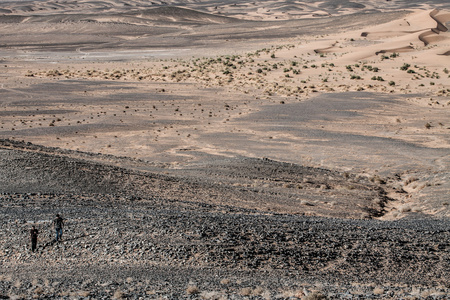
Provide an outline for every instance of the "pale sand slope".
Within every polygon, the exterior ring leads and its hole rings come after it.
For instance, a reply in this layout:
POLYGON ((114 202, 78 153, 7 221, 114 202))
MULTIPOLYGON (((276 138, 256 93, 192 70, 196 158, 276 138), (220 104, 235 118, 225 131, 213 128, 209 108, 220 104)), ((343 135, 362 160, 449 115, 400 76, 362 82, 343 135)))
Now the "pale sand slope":
MULTIPOLYGON (((58 42, 46 53, 45 45, 40 45, 43 64, 33 56, 27 56, 25 45, 14 45, 3 60, 7 64, 1 85, 1 137, 20 139, 50 146, 128 156, 169 163, 174 168, 218 157, 251 156, 348 170, 371 176, 377 173, 387 176, 399 175, 398 182, 409 192, 392 209, 391 216, 402 217, 397 212, 408 211, 407 207, 442 216, 448 216, 449 184, 448 180, 450 111, 449 98, 450 40, 445 24, 450 21, 447 11, 420 10, 384 25, 371 26, 381 15, 357 17, 358 30, 339 25, 345 32, 335 34, 332 29, 335 23, 309 22, 311 36, 287 37, 281 42, 268 33, 282 31, 292 23, 271 23, 272 32, 264 22, 264 31, 257 43, 267 42, 267 49, 247 54, 241 50, 233 57, 201 57, 219 50, 219 45, 205 43, 203 51, 199 43, 193 52, 198 58, 183 57, 173 61, 142 60, 138 48, 146 49, 143 43, 127 30, 127 41, 136 41, 131 49, 100 52, 91 43, 76 52, 58 52, 58 42), (110 53, 121 53, 120 61, 108 62, 110 53), (320 35, 314 35, 314 23, 320 35), (424 197, 432 199, 430 203, 424 203, 424 197)), ((209 31, 211 37, 227 24, 242 24, 235 20, 221 20, 195 14, 195 22, 213 22, 218 26, 209 31)), ((79 29, 89 35, 90 23, 71 21, 48 27, 66 26, 68 31, 79 29)), ((207 32, 209 27, 190 24, 191 38, 196 32, 207 32)), ((103 24, 99 18, 93 25, 106 31, 121 25, 103 24)), ((172 39, 180 42, 177 47, 190 44, 182 35, 173 34, 172 39)), ((179 16, 176 22, 192 22, 193 14, 179 16)), ((100 35, 98 39, 106 45, 110 36, 100 35)), ((260 24, 249 22, 248 26, 255 32, 260 24)), ((225 49, 236 53, 232 43, 225 49)), ((170 17, 185 11, 171 12, 170 17)))

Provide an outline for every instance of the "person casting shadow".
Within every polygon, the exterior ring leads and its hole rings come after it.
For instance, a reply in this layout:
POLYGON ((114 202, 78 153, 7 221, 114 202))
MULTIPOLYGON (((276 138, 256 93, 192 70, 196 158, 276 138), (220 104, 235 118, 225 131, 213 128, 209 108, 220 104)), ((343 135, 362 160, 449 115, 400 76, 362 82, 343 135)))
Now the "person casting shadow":
POLYGON ((62 239, 64 224, 64 219, 58 214, 56 214, 56 217, 53 221, 54 228, 56 232, 56 236, 55 240, 56 242, 61 240, 62 239))
POLYGON ((32 252, 36 252, 35 251, 37 247, 37 241, 39 232, 34 225, 33 225, 30 231, 31 244, 31 248, 32 252))

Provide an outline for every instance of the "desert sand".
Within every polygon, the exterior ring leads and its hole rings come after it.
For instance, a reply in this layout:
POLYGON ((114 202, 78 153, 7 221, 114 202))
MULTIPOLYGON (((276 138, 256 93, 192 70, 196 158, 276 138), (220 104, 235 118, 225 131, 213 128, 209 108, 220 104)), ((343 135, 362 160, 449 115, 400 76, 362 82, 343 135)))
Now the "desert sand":
MULTIPOLYGON (((450 179, 450 8, 446 1, 352 1, 260 1, 256 2, 184 1, 21 1, 0 3, 0 139, 5 161, 0 178, 5 218, 20 223, 22 237, 31 223, 38 221, 47 226, 52 217, 49 204, 74 195, 74 204, 66 211, 80 219, 87 212, 76 211, 90 196, 99 208, 114 199, 115 205, 136 209, 135 216, 155 212, 147 206, 154 201, 161 211, 173 210, 194 219, 185 211, 199 211, 226 219, 236 214, 250 217, 241 220, 248 230, 258 232, 252 216, 270 216, 266 225, 277 227, 284 222, 308 222, 317 217, 332 229, 331 219, 342 227, 357 231, 359 241, 365 233, 355 229, 366 226, 371 233, 381 226, 400 226, 409 232, 416 248, 407 250, 396 244, 403 251, 423 251, 418 245, 437 232, 442 244, 434 240, 429 245, 441 259, 433 272, 421 265, 417 274, 404 266, 418 262, 427 252, 399 263, 399 274, 389 268, 388 243, 378 234, 364 246, 376 250, 367 257, 383 256, 383 263, 355 259, 353 270, 341 260, 352 241, 345 233, 336 258, 328 246, 327 259, 306 271, 299 261, 289 261, 282 278, 292 286, 296 279, 315 278, 290 296, 306 297, 316 290, 332 298, 359 291, 368 297, 423 296, 426 291, 439 297, 449 292, 448 274, 450 179), (39 220, 28 211, 20 218, 14 208, 14 193, 27 205, 40 205, 39 220), (373 275, 389 271, 387 282, 360 277, 361 271, 373 275), (40 163, 49 156, 66 166, 74 172, 55 171, 55 163, 40 163), (331 288, 333 280, 323 274, 334 268, 338 289, 331 288), (111 180, 112 168, 121 168, 120 177, 111 180), (137 197, 145 202, 131 205, 127 197, 137 197), (99 169, 86 177, 77 174, 81 170, 94 170, 99 169), (393 289, 379 287, 389 281, 393 289), (402 271, 406 279, 394 280, 402 271)), ((156 239, 169 248, 145 252, 145 265, 170 266, 188 272, 189 268, 212 268, 220 273, 240 270, 237 281, 260 276, 275 268, 273 262, 294 255, 278 251, 272 258, 266 252, 259 261, 242 268, 221 251, 228 246, 226 241, 186 258, 188 263, 163 254, 174 249, 172 232, 160 232, 156 239), (218 255, 226 256, 227 263, 211 262, 207 257, 218 255)), ((14 269, 34 270, 37 258, 29 254, 22 266, 19 255, 25 244, 8 251, 7 245, 12 245, 5 221, 1 238, 10 241, 1 248, 14 262, 1 269, 3 284, 14 296, 24 292, 25 283, 14 287, 15 278, 5 275, 14 269)), ((283 286, 272 283, 278 271, 267 278, 260 292, 243 292, 240 284, 226 290, 227 284, 205 283, 202 298, 235 295, 274 298, 283 286), (205 294, 208 288, 216 289, 214 296, 205 294)), ((185 290, 195 284, 178 279, 174 290, 164 288, 146 296, 196 297, 202 294, 185 290)), ((51 288, 52 284, 33 284, 24 271, 17 279, 52 295, 70 296, 69 287, 51 288)), ((123 297, 146 294, 131 281, 122 286, 123 297)), ((137 257, 127 256, 121 261, 119 248, 111 251, 115 267, 128 265, 137 257)), ((91 297, 111 297, 115 289, 89 286, 91 297)), ((214 229, 206 241, 198 240, 199 248, 221 234, 214 229)), ((200 225, 191 220, 184 234, 189 236, 200 225)), ((302 230, 291 234, 296 244, 303 241, 302 230)), ((41 254, 51 257, 54 246, 49 244, 41 254)), ((248 239, 261 245, 265 239, 255 235, 248 239)), ((68 240, 63 246, 76 252, 76 245, 68 240)), ((132 236, 144 244, 152 237, 132 236)), ((50 263, 46 267, 58 274, 59 268, 50 263)), ((318 232, 309 236, 318 243, 321 237, 318 232)), ((289 240, 275 239, 285 249, 289 240)), ((110 223, 119 226, 121 220, 111 217, 110 223)), ((199 269, 199 278, 211 273, 199 269)), ((170 273, 155 271, 161 279, 170 273)), ((74 232, 72 237, 92 234, 74 232)), ((96 212, 107 220, 111 215, 96 212)), ((329 239, 340 240, 333 232, 329 239)), ((77 269, 75 259, 69 268, 77 269)), ((396 242, 402 236, 395 231, 396 242)))

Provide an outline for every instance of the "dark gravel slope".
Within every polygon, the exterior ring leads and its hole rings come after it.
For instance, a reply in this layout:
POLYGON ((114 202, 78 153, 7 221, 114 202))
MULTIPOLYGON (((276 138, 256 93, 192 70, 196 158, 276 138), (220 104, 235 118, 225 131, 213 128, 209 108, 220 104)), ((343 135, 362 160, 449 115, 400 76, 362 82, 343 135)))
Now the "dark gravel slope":
MULTIPOLYGON (((408 219, 392 222, 312 217, 299 214, 281 213, 238 204, 239 196, 243 202, 264 199, 271 191, 270 202, 285 201, 287 192, 282 189, 276 194, 278 180, 285 184, 299 177, 318 182, 327 178, 330 187, 356 178, 327 170, 314 169, 264 160, 239 159, 182 170, 168 170, 163 174, 115 166, 74 157, 76 153, 25 144, 2 141, 0 176, 0 241, 0 296, 26 298, 90 298, 157 298, 163 296, 173 299, 202 297, 208 299, 229 298, 286 298, 324 295, 330 298, 360 297, 365 298, 393 298, 430 296, 434 299, 445 299, 450 289, 450 245, 450 220, 408 219), (54 243, 51 223, 55 213, 60 213, 67 219, 63 242, 54 243), (244 188, 246 182, 257 177, 267 185, 257 197, 250 198, 244 188), (31 224, 36 224, 41 233, 37 253, 30 253, 28 233, 31 224), (209 197, 215 197, 221 201, 210 201, 209 197), (250 171, 258 167, 260 172, 250 171)), ((372 191, 380 195, 385 185, 359 179, 355 184, 356 192, 372 191)), ((305 188, 307 192, 320 196, 323 190, 305 188)), ((357 196, 347 193, 350 202, 357 196)))

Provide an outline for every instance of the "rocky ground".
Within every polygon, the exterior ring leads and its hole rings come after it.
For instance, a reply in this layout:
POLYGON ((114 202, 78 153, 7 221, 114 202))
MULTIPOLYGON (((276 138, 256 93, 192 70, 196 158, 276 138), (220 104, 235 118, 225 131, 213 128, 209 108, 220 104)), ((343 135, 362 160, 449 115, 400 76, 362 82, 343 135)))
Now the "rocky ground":
POLYGON ((0 69, 0 299, 449 299, 450 290, 450 188, 449 123, 450 16, 448 1, 299 1, 143 1, 137 0, 75 1, 5 1, 0 8, 0 69), (55 243, 52 221, 59 212, 66 219, 63 240, 55 243), (31 252, 29 232, 33 224, 40 230, 37 252, 31 252))
POLYGON ((372 218, 383 214, 383 203, 393 200, 385 196, 394 184, 391 179, 370 179, 323 169, 310 168, 263 159, 240 158, 176 170, 135 160, 42 147, 31 144, 2 140, 0 152, 0 182, 1 240, 0 295, 4 298, 73 298, 78 299, 137 298, 269 299, 278 298, 337 299, 348 298, 373 299, 377 298, 406 299, 422 298, 445 299, 449 294, 450 247, 449 220, 417 216, 397 221, 379 221, 372 218), (57 212, 67 219, 63 242, 54 243, 51 221, 57 212), (40 231, 39 246, 36 253, 31 253, 29 245, 29 228, 35 223, 40 231), (328 209, 342 204, 343 199, 350 204, 347 209, 328 209), (352 219, 336 218, 331 211, 339 211, 352 219), (250 183, 259 179, 259 189, 250 183), (314 217, 307 214, 324 215, 328 217, 314 217), (346 185, 353 188, 337 188, 346 185))

